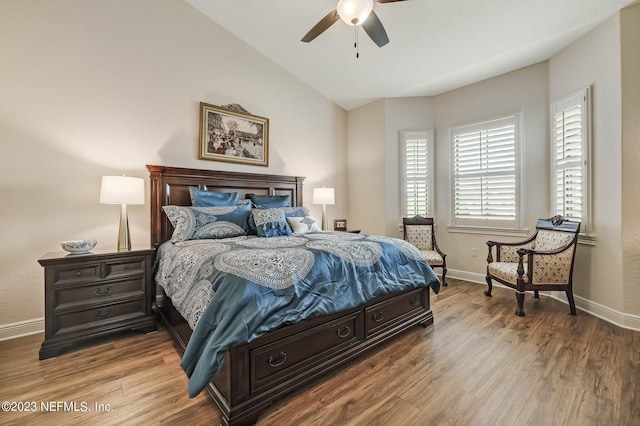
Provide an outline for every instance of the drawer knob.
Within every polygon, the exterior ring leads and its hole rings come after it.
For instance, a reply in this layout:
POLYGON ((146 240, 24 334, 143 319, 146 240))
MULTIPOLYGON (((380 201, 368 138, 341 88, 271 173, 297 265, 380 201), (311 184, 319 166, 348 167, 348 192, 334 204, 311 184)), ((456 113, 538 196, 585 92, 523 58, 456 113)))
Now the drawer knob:
POLYGON ((373 314, 372 318, 377 322, 383 321, 384 320, 384 316, 382 312, 380 311, 374 314, 373 314))
POLYGON ((103 291, 99 288, 95 290, 95 294, 99 296, 104 296, 108 295, 112 293, 112 287, 107 285, 106 290, 103 291))
POLYGON ((127 271, 128 269, 129 271, 129 265, 124 265, 123 270, 127 271))
POLYGON ((279 357, 280 358, 275 358, 271 355, 268 359, 268 364, 272 367, 276 367, 280 366, 286 362, 287 356, 286 352, 280 352, 279 357))
POLYGON ((340 328, 337 330, 337 334, 340 338, 344 338, 351 334, 350 326, 346 325, 345 326, 340 328))
POLYGON ((99 310, 97 311, 95 316, 96 316, 97 319, 103 319, 108 318, 110 317, 112 313, 112 309, 110 308, 103 313, 99 310))
POLYGON ((76 271, 76 276, 79 277, 81 277, 82 273, 83 272, 79 271, 77 273, 76 271))
POLYGON ((412 297, 409 302, 412 306, 416 306, 418 305, 420 301, 419 297, 412 297))

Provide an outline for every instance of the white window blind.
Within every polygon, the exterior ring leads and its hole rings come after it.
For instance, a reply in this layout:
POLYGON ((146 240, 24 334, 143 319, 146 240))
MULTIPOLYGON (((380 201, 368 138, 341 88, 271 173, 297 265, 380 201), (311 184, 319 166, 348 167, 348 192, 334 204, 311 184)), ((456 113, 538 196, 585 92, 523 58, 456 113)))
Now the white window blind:
POLYGON ((518 147, 519 143, 519 116, 511 116, 500 119, 456 128, 452 129, 453 169, 453 225, 500 227, 517 227, 519 223, 519 189, 518 147))
POLYGON ((553 186, 552 190, 553 198, 554 214, 561 215, 569 219, 582 222, 581 231, 587 233, 589 229, 588 165, 587 156, 589 149, 589 109, 590 89, 586 88, 570 96, 552 104, 552 167, 553 173, 552 178, 553 186))
POLYGON ((401 137, 403 173, 401 181, 404 210, 404 217, 412 217, 418 215, 431 218, 433 210, 433 131, 401 131, 401 137))

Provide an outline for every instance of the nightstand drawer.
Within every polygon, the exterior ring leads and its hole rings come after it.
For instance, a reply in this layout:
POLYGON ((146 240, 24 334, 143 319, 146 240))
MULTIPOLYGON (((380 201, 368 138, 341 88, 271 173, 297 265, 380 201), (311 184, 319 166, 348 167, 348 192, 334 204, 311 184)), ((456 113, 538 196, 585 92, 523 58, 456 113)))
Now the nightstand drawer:
POLYGON ((56 336, 67 333, 72 333, 81 330, 85 330, 132 318, 145 316, 145 302, 143 297, 137 300, 130 300, 125 302, 113 304, 108 304, 84 310, 72 311, 53 314, 53 331, 56 336))
POLYGON ((120 261, 111 261, 105 263, 106 271, 105 277, 109 278, 126 275, 141 274, 145 273, 145 257, 140 257, 142 258, 128 259, 120 261))
POLYGON ((144 296, 145 288, 145 279, 143 275, 138 278, 103 282, 73 287, 65 287, 55 291, 54 310, 57 311, 77 307, 81 307, 88 304, 104 303, 116 299, 139 297, 144 296))
POLYGON ((59 267, 53 268, 53 285, 70 284, 77 282, 83 282, 96 281, 100 279, 100 263, 88 264, 79 266, 67 267, 59 267))

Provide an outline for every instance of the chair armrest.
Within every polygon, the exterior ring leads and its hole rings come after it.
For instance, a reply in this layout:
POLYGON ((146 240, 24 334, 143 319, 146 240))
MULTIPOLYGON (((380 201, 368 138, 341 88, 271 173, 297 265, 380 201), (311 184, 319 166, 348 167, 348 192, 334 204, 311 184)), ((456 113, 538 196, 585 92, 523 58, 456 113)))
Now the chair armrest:
POLYGON ((518 254, 521 260, 527 255, 528 269, 528 281, 534 284, 567 284, 570 282, 575 252, 576 242, 573 241, 561 248, 550 250, 519 249, 518 254), (551 261, 555 264, 554 268, 547 267, 551 261), (558 265, 565 266, 559 268, 558 265))
POLYGON ((438 245, 434 234, 432 239, 433 243, 433 247, 443 259, 444 260, 446 256, 446 254, 442 252, 438 245))
POLYGON ((517 262, 517 250, 522 247, 526 246, 535 240, 537 234, 533 234, 533 235, 527 238, 526 240, 517 242, 498 242, 490 240, 486 242, 489 252, 487 259, 488 264, 493 262, 492 248, 495 246, 496 248, 496 261, 506 261, 517 262), (506 260, 501 259, 501 248, 508 248, 506 260))

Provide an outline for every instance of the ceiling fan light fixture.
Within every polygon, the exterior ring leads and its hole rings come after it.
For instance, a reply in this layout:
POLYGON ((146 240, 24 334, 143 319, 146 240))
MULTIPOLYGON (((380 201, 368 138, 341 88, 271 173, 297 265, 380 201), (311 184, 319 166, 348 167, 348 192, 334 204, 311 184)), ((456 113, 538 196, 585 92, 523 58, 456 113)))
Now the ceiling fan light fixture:
POLYGON ((339 0, 336 10, 337 10, 338 14, 343 21, 349 25, 354 26, 361 25, 368 17, 373 9, 373 0, 339 0))

